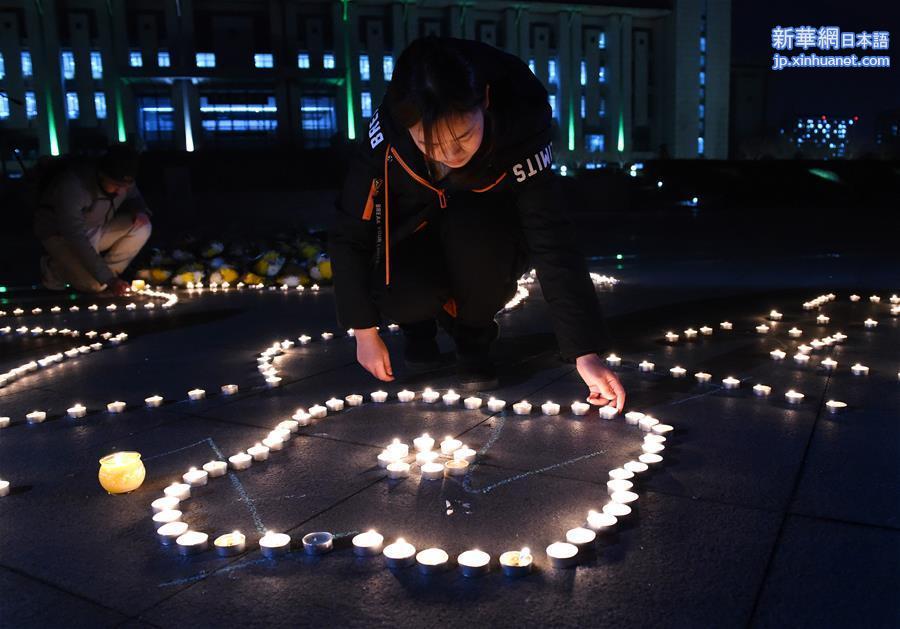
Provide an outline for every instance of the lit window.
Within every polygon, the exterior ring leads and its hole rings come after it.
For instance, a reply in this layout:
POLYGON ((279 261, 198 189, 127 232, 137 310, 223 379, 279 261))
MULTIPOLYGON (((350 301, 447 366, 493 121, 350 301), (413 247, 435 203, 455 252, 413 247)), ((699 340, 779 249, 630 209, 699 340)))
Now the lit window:
POLYGON ((697 150, 698 154, 702 155, 704 152, 704 139, 701 135, 697 139, 697 150))
POLYGON ((0 92, 0 119, 4 119, 9 118, 10 114, 9 104, 9 100, 8 96, 6 92, 0 92))
POLYGON ((303 69, 310 69, 310 59, 308 53, 298 53, 298 68, 303 69))
POLYGON ((606 47, 606 39, 605 32, 600 32, 598 35, 598 49, 605 49, 606 47))
POLYGON ((25 92, 26 114, 29 119, 37 118, 37 105, 35 92, 31 91, 25 92))
POLYGON ((332 137, 337 131, 335 104, 334 97, 324 96, 301 96, 301 128, 306 148, 329 147, 332 137))
POLYGON ((364 118, 370 118, 372 115, 372 101, 371 92, 361 92, 361 113, 364 118))
POLYGON ((261 54, 254 54, 254 66, 257 68, 274 68, 274 59, 272 53, 263 53, 261 54))
POLYGON ((699 81, 700 85, 705 85, 705 73, 706 72, 703 71, 699 72, 699 81))
POLYGON ((587 70, 586 61, 582 60, 580 63, 580 84, 584 87, 587 83, 587 70))
POLYGON ((383 70, 384 80, 389 81, 391 80, 394 68, 394 61, 393 56, 389 55, 385 55, 383 59, 383 70))
POLYGON ((606 81, 605 70, 605 66, 600 66, 598 69, 598 82, 603 83, 606 81))
POLYGON ((705 36, 701 36, 699 40, 699 43, 700 51, 705 53, 706 51, 706 38, 705 36))
POLYGON ((699 103, 698 114, 700 119, 703 119, 705 115, 705 106, 702 102, 700 105, 699 103))
POLYGON ((171 65, 170 53, 167 51, 159 51, 157 55, 157 62, 159 67, 170 67, 171 65))
POLYGON ((21 54, 21 63, 22 73, 23 77, 31 77, 33 73, 32 57, 29 51, 22 51, 21 54))
POLYGON ((107 109, 105 93, 103 92, 95 92, 94 97, 94 102, 96 114, 97 118, 101 119, 105 119, 107 116, 107 109))
POLYGON ((129 65, 135 68, 139 68, 143 66, 143 59, 141 51, 132 50, 129 54, 129 65))
POLYGON ((586 150, 590 153, 601 152, 605 150, 605 136, 602 134, 589 134, 585 136, 586 150))
POLYGON ((586 98, 583 94, 580 98, 580 115, 582 119, 586 119, 586 98))
POLYGON ((196 66, 199 68, 215 68, 216 62, 215 53, 205 52, 199 52, 195 54, 196 62, 196 66))
POLYGON ((359 67, 360 79, 364 81, 370 80, 370 71, 369 58, 367 54, 363 54, 359 56, 359 67))
POLYGON ((605 98, 601 97, 599 102, 598 113, 599 117, 604 117, 606 114, 606 103, 605 98))
POLYGON ((549 94, 549 103, 551 107, 552 113, 552 118, 557 118, 557 98, 555 94, 549 94))
POLYGON ((103 79, 103 70, 102 57, 100 51, 92 51, 90 54, 91 67, 92 79, 103 79))
POLYGON ((528 66, 532 73, 535 74, 536 72, 535 60, 531 57, 528 61, 528 66))
POLYGON ((557 83, 558 79, 557 68, 557 61, 554 59, 548 59, 548 81, 551 83, 557 83))
POLYGON ((61 62, 64 78, 68 80, 74 79, 75 73, 75 67, 74 54, 70 51, 63 51, 61 54, 61 62))
POLYGON ((328 69, 335 69, 335 57, 333 53, 325 53, 323 57, 323 68, 328 69))
POLYGON ((75 119, 79 118, 80 111, 79 110, 79 101, 77 93, 73 92, 66 92, 66 113, 68 119, 75 119))
POLYGON ((0 79, 6 78, 5 77, 5 62, 4 57, 2 53, 0 53, 0 79))

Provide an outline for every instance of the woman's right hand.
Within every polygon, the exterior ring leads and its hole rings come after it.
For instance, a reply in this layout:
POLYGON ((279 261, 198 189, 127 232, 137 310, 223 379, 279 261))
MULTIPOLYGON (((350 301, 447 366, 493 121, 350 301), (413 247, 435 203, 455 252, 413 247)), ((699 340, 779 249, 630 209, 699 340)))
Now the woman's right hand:
POLYGON ((379 335, 376 327, 364 329, 355 329, 355 335, 357 350, 357 360, 367 371, 380 380, 385 381, 394 381, 393 377, 389 351, 379 335))

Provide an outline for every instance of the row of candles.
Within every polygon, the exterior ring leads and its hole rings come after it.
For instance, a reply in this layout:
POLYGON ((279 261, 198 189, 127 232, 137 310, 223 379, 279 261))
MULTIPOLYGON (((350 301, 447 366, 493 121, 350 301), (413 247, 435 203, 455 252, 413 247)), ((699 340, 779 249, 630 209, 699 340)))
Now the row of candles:
MULTIPOLYGON (((29 314, 33 315, 50 314, 60 314, 64 312, 77 313, 81 311, 82 307, 76 304, 64 308, 58 304, 48 308, 36 307, 26 310, 20 307, 16 307, 11 311, 0 310, 0 317, 10 316, 15 317, 21 317, 29 314)), ((159 307, 167 310, 179 302, 176 294, 147 288, 143 280, 135 280, 130 288, 132 293, 148 297, 159 298, 163 300, 159 307)), ((121 307, 115 303, 108 303, 104 309, 108 312, 116 312, 121 307)), ((121 308, 127 311, 137 310, 138 306, 135 302, 128 302, 121 308)), ((99 312, 100 306, 95 303, 83 308, 89 312, 99 312)), ((151 310, 157 307, 156 302, 147 301, 142 305, 146 309, 151 310)))
MULTIPOLYGON (((238 290, 262 290, 266 288, 265 284, 261 283, 253 284, 246 284, 243 282, 238 282, 233 285, 226 281, 221 283, 212 282, 205 284, 202 282, 192 282, 190 281, 184 284, 184 289, 191 293, 203 293, 205 288, 210 292, 216 293, 220 290, 224 292, 238 290)), ((308 292, 317 293, 321 290, 319 284, 312 284, 308 289, 302 285, 298 285, 293 288, 296 292, 303 293, 308 292)), ((271 285, 267 287, 269 291, 274 291, 289 292, 292 288, 286 284, 278 286, 271 285)))

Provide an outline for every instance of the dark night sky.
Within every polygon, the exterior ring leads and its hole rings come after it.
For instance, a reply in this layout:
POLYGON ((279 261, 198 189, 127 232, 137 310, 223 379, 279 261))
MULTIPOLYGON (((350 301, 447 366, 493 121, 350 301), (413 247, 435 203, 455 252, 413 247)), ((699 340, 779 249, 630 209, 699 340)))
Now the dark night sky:
POLYGON ((891 69, 864 69, 800 68, 777 71, 767 70, 768 86, 768 121, 770 126, 776 126, 796 115, 811 114, 822 115, 859 115, 862 135, 870 137, 875 115, 881 111, 900 108, 900 4, 895 0, 791 0, 773 1, 734 0, 732 6, 732 63, 770 68, 774 51, 771 47, 771 29, 775 26, 837 26, 843 31, 890 31, 889 50, 861 53, 858 49, 852 50, 857 54, 888 54, 891 58, 891 69))

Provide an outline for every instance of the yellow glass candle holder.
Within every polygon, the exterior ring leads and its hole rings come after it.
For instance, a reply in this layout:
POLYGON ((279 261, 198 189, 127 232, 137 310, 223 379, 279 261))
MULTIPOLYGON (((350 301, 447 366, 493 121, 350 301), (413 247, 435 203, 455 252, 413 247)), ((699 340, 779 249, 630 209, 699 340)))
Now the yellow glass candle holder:
POLYGON ((101 486, 108 492, 112 494, 118 494, 130 492, 140 487, 144 481, 146 472, 139 452, 116 452, 100 459, 100 468, 98 476, 101 486))

